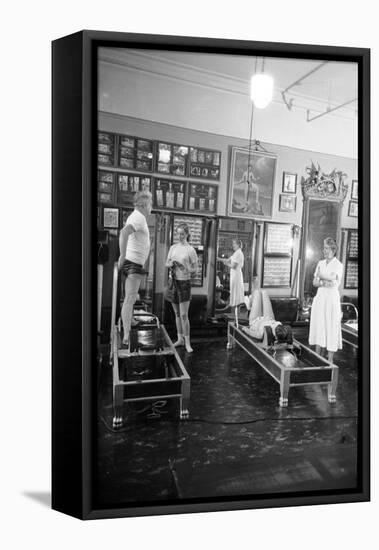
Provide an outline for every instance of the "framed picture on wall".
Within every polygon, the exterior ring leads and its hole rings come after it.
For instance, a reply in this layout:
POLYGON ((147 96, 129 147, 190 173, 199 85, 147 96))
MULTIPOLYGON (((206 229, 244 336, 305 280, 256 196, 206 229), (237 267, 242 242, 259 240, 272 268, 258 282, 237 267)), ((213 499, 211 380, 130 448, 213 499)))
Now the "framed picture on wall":
MULTIPOLYGON (((365 49, 84 31, 55 41, 53 45, 53 384, 53 435, 52 508, 85 519, 369 501, 370 463, 369 433, 370 303, 369 250, 364 244, 370 237, 369 52, 365 49), (330 362, 309 343, 309 323, 301 321, 286 329, 263 330, 256 341, 235 308, 255 281, 262 289, 259 317, 266 315, 269 295, 276 321, 287 324, 287 314, 309 308, 317 289, 302 301, 297 297, 305 288, 301 278, 307 258, 322 260, 323 242, 342 217, 359 215, 360 221, 357 239, 358 256, 348 267, 349 298, 359 296, 359 343, 356 354, 343 346, 330 362), (359 97, 349 119, 318 117, 310 133, 306 110, 290 111, 293 79, 318 70, 317 79, 344 80, 343 97, 359 97), (254 68, 263 66, 284 91, 272 108, 253 111, 259 99, 248 90, 254 68), (297 204, 297 173, 277 171, 278 166, 294 169, 310 187, 320 183, 317 197, 308 197, 308 240, 297 204), (325 157, 325 174, 331 169, 338 185, 328 190, 322 170, 306 167, 315 150, 325 157), (187 316, 167 300, 168 269, 173 270, 172 287, 182 303, 190 302, 187 316), (355 174, 361 186, 360 201, 350 198, 342 180, 345 173, 355 174), (108 232, 108 259, 102 265, 96 253, 97 230, 108 232), (136 199, 137 207, 128 241, 119 241, 120 229, 136 199), (296 137, 298 148, 281 144, 277 120, 296 137), (126 288, 131 318, 123 319, 121 290, 126 288), (340 154, 346 144, 354 151, 358 139, 360 159, 340 154), (229 256, 217 259, 217 243, 223 240, 229 256), (230 256, 235 253, 243 277, 235 276, 230 256), (120 246, 130 261, 119 273, 120 246), (213 315, 218 294, 222 308, 222 316, 213 315), (264 144, 251 138, 259 132, 266 138, 264 144), (342 161, 335 171, 334 153, 342 161), (225 267, 220 280, 219 259, 225 267), (346 195, 337 203, 339 190, 346 195)), ((350 217, 349 229, 359 225, 350 217)), ((328 106, 328 89, 322 100, 328 106)))
POLYGON ((352 180, 351 191, 351 199, 354 200, 358 200, 358 180, 352 180))
POLYGON ((293 195, 280 194, 279 199, 279 211, 282 212, 295 212, 296 210, 296 205, 297 197, 293 195))
POLYGON ((105 207, 103 209, 103 228, 106 229, 118 229, 119 227, 120 220, 119 219, 119 209, 117 208, 105 207))
POLYGON ((283 172, 282 188, 282 192, 285 193, 296 193, 297 189, 297 174, 292 173, 288 172, 283 172))
POLYGON ((263 151, 251 151, 238 147, 232 147, 231 154, 231 165, 229 185, 228 212, 228 216, 239 217, 259 217, 270 218, 272 214, 273 200, 273 192, 275 179, 277 158, 276 155, 263 151))
POLYGON ((349 204, 348 216, 353 217, 358 217, 358 202, 356 201, 351 200, 350 199, 349 204))

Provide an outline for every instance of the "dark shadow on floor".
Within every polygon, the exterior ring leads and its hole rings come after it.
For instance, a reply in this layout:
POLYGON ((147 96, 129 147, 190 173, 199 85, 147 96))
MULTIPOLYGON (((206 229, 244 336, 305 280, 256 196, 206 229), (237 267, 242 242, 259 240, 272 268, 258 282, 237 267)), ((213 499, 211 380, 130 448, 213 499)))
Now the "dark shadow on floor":
POLYGON ((42 492, 34 491, 26 491, 21 494, 37 502, 42 505, 46 506, 50 508, 51 506, 51 494, 50 492, 46 492, 40 491, 42 492))

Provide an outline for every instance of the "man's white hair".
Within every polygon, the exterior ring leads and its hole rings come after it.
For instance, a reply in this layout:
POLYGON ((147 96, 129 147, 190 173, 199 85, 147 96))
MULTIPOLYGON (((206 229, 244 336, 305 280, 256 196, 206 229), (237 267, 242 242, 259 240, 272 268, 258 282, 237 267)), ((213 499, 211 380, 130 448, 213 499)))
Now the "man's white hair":
POLYGON ((134 197, 134 206, 139 207, 145 207, 152 202, 152 195, 150 191, 144 190, 143 191, 137 192, 134 197))

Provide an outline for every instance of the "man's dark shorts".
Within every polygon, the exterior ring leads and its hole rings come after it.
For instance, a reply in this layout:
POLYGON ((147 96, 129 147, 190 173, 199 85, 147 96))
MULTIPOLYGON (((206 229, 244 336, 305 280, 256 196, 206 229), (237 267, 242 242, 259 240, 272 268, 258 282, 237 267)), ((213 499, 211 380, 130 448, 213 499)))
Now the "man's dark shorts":
POLYGON ((125 260, 120 270, 121 293, 121 299, 124 300, 125 290, 125 281, 128 275, 134 274, 145 275, 148 273, 143 269, 143 266, 134 262, 129 260, 125 260))

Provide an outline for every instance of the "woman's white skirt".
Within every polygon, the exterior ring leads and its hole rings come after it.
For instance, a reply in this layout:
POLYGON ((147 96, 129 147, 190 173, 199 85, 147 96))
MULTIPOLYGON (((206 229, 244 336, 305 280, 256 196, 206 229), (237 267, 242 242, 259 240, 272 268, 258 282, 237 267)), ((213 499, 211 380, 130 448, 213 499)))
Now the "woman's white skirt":
POLYGON ((318 290, 312 304, 309 337, 309 345, 317 345, 325 348, 329 351, 334 352, 342 348, 341 315, 340 295, 338 289, 321 287, 318 290))
POLYGON ((237 268, 238 269, 231 269, 230 278, 230 306, 237 306, 244 303, 244 284, 242 270, 237 268))

